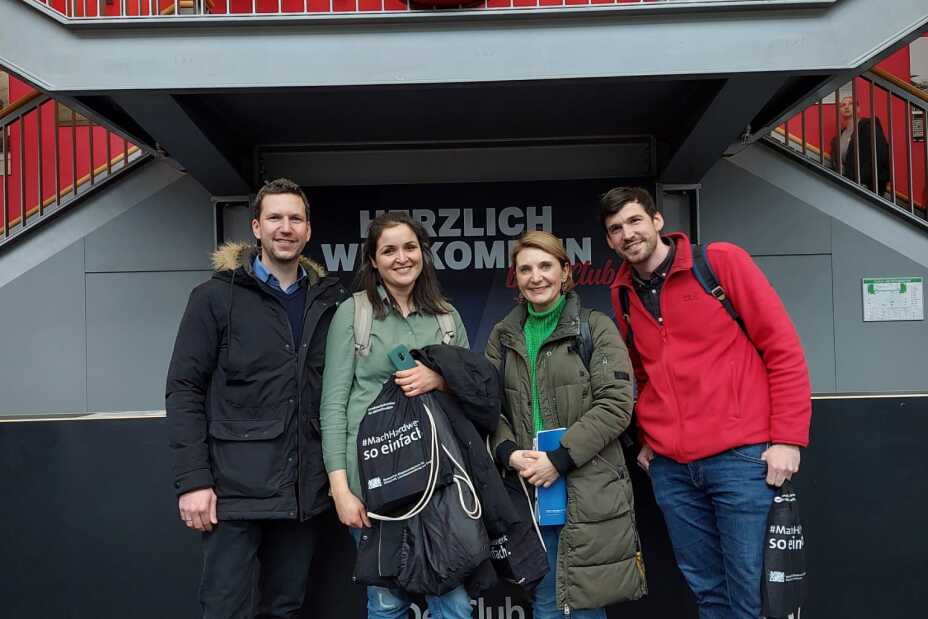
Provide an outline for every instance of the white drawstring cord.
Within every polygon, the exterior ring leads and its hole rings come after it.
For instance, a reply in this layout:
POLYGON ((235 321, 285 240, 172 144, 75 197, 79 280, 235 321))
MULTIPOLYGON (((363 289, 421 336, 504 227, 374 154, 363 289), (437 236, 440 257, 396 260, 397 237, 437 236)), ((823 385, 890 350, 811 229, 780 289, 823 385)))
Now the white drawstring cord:
MULTIPOLYGON (((527 502, 532 519, 532 522, 539 540, 546 553, 547 549, 540 530, 532 501, 522 477, 516 472, 518 478, 527 502)), ((490 439, 488 435, 486 442, 486 448, 492 460, 495 458, 490 446, 490 439)))
POLYGON ((458 488, 458 497, 462 508, 467 516, 475 520, 480 518, 482 514, 482 506, 475 489, 466 471, 454 458, 443 444, 442 448, 448 457, 452 462, 461 472, 461 474, 454 474, 453 478, 458 488), (474 508, 468 508, 465 504, 462 483, 467 487, 474 499, 474 508))
POLYGON ((524 481, 520 474, 518 476, 519 480, 526 498, 532 518, 532 522, 539 540, 546 553, 547 551, 546 545, 544 542, 538 523, 538 521, 531 498, 528 492, 524 481))
MULTIPOLYGON (((366 514, 371 518, 383 521, 400 521, 410 519, 423 511, 430 501, 434 493, 438 480, 440 464, 438 447, 439 443, 433 415, 427 404, 423 403, 423 407, 428 417, 431 428, 431 442, 430 471, 425 490, 415 505, 405 514, 395 517, 378 514, 370 511, 366 514)), ((482 507, 473 485, 466 471, 451 455, 442 443, 442 449, 448 456, 456 467, 461 471, 461 475, 454 473, 453 479, 457 487, 459 501, 467 516, 472 519, 480 519, 482 512, 482 507), (475 506, 469 509, 465 504, 461 483, 466 485, 474 498, 475 506)))

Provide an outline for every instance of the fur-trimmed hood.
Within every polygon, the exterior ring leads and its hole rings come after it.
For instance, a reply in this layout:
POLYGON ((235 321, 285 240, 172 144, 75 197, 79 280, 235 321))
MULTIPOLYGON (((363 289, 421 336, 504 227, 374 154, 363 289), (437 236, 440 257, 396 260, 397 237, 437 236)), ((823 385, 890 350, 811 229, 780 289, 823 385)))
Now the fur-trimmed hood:
MULTIPOLYGON (((211 257, 213 270, 217 272, 230 272, 242 267, 249 274, 253 273, 253 262, 258 251, 254 244, 238 242, 227 242, 214 251, 211 257)), ((312 281, 317 281, 324 278, 328 275, 323 266, 305 256, 301 256, 300 263, 304 268, 312 281)))

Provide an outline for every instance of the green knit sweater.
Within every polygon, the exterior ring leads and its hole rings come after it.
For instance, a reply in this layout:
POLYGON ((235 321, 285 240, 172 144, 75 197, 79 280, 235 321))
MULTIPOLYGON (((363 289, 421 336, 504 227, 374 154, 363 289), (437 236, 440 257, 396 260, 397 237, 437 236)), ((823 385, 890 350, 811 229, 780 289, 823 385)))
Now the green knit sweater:
POLYGON ((542 345, 553 332, 558 324, 563 309, 565 305, 566 297, 562 294, 556 303, 544 312, 536 312, 531 303, 526 303, 528 314, 523 329, 530 368, 532 396, 532 412, 535 432, 543 430, 544 426, 538 394, 537 379, 537 357, 542 345))

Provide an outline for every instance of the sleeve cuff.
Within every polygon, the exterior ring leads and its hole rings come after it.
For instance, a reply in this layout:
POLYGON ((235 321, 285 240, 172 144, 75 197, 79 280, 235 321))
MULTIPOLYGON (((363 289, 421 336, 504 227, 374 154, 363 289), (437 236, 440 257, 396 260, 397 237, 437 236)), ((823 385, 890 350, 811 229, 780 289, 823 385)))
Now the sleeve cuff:
POLYGON ((506 440, 499 444, 496 449, 496 459, 497 463, 509 468, 509 460, 511 455, 517 448, 516 444, 510 440, 506 440))
POLYGON ((554 451, 547 452, 547 456, 558 472, 560 476, 565 476, 567 473, 576 468, 576 464, 570 456, 567 448, 562 445, 554 451))
POLYGON ((347 458, 346 454, 342 453, 340 454, 323 454, 324 465, 327 473, 331 473, 338 470, 347 470, 347 458))
POLYGON ((210 469, 198 469, 185 474, 175 477, 174 485, 175 491, 178 496, 196 490, 213 486, 214 482, 211 473, 210 469))
POLYGON ((802 440, 798 437, 787 438, 783 438, 777 437, 778 438, 771 437, 770 441, 769 441, 771 445, 784 445, 793 446, 801 448, 806 448, 809 444, 809 440, 802 440))

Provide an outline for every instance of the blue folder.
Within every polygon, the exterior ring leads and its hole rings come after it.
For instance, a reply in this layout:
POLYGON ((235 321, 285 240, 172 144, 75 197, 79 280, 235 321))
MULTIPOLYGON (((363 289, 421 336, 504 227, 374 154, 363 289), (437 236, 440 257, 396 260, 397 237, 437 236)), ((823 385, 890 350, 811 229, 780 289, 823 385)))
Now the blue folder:
MULTIPOLYGON (((567 493, 566 480, 562 475, 551 487, 545 488, 540 486, 536 488, 536 514, 540 526, 562 525, 566 524, 567 493)), ((536 450, 548 452, 560 448, 560 439, 567 432, 566 428, 555 428, 557 429, 543 430, 538 432, 535 439, 536 450)))

